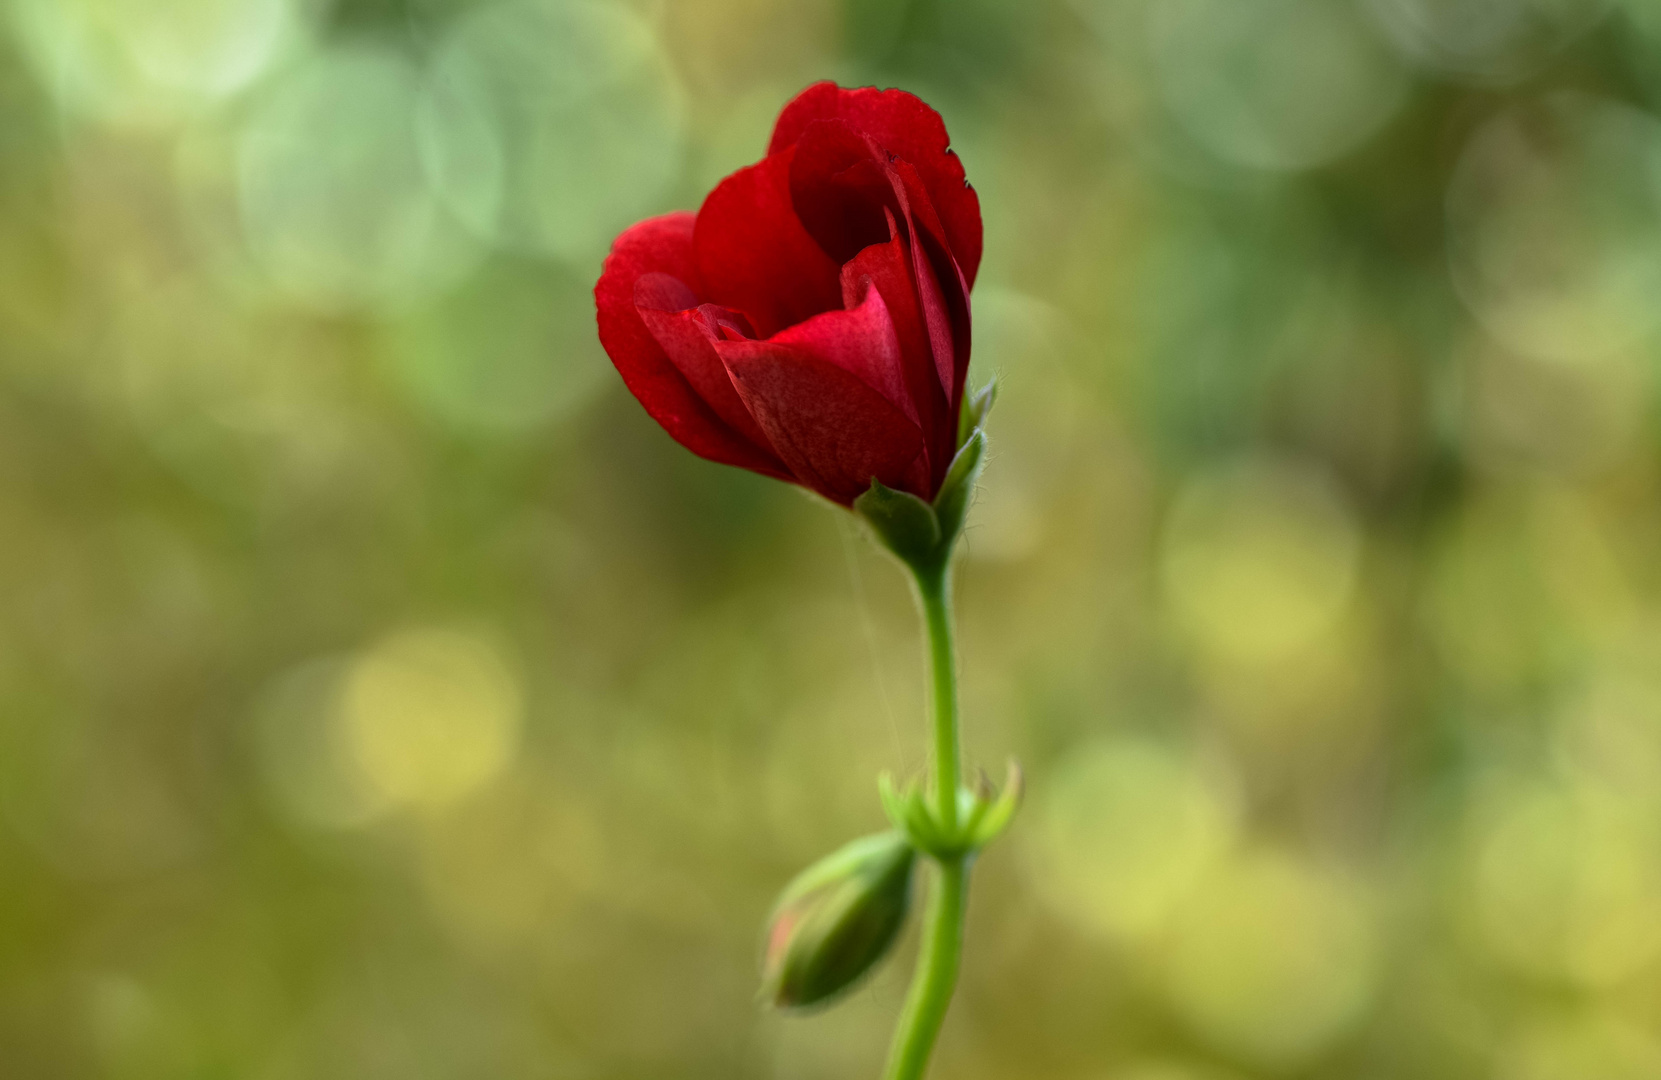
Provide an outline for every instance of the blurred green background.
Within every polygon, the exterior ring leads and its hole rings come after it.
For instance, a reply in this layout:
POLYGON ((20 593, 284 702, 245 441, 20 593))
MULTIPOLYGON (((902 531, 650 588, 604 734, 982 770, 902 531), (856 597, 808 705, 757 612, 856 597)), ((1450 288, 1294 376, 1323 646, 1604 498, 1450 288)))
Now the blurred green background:
POLYGON ((975 299, 976 380, 1002 373, 991 460, 960 572, 968 754, 997 775, 1010 754, 1028 766, 1030 805, 977 874, 962 987, 936 1068, 952 1080, 1656 1080, 1661 1056, 1661 4, 1625 0, 5 0, 0 35, 0 1075, 9 1080, 603 1080, 631 1078, 838 1080, 877 1072, 912 950, 836 1010, 808 1020, 765 1014, 754 1001, 760 925, 774 892, 798 867, 881 822, 873 776, 923 765, 921 651, 903 580, 842 514, 777 483, 699 461, 673 444, 627 395, 595 341, 590 289, 611 236, 638 217, 696 204, 719 176, 760 156, 776 110, 813 79, 905 86, 941 109, 984 205, 988 249, 975 299))

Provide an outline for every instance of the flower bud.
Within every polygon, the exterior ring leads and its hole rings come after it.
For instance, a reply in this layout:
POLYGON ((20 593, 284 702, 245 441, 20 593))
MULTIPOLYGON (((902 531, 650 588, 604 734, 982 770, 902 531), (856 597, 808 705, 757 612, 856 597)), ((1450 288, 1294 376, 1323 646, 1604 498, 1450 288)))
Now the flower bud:
POLYGON ((771 1004, 783 1008, 801 1008, 820 1003, 846 989, 877 964, 889 950, 903 924, 909 905, 914 851, 902 835, 893 831, 857 839, 806 869, 784 889, 768 924, 763 961, 763 995, 771 1004))

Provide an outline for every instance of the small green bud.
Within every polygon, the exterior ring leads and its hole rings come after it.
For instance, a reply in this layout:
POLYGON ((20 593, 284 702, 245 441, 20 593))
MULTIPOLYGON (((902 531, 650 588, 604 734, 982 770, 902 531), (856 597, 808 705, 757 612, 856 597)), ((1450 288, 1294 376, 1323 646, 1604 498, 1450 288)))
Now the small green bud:
POLYGON ((959 420, 958 446, 967 442, 974 431, 983 427, 987 417, 997 397, 998 383, 995 377, 973 395, 966 397, 962 404, 959 420))
POLYGON ((933 505, 941 534, 948 542, 955 539, 962 529, 983 463, 987 439, 984 431, 976 428, 955 456, 933 505))
POLYGON ((769 920, 763 960, 763 997, 778 1008, 802 1008, 822 1003, 852 985, 882 959, 898 936, 909 907, 914 850, 899 832, 885 832, 853 841, 803 871, 785 888, 769 920))

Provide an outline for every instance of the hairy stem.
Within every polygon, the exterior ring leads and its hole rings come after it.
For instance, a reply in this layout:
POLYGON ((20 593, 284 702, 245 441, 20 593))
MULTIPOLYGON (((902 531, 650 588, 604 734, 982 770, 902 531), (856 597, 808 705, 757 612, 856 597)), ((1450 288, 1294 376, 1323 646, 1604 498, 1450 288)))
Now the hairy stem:
POLYGON ((949 567, 921 570, 916 573, 917 592, 928 638, 931 675, 931 708, 933 719, 936 812, 939 822, 949 831, 957 825, 960 764, 956 661, 952 619, 949 567))
MULTIPOLYGON (((916 971, 896 1029, 884 1080, 922 1080, 955 987, 961 954, 963 921, 969 870, 968 856, 938 861, 916 971)), ((916 593, 927 631, 931 673, 931 708, 933 719, 936 813, 942 825, 954 830, 958 819, 959 747, 955 648, 953 644, 949 560, 943 559, 938 567, 914 567, 916 593)))

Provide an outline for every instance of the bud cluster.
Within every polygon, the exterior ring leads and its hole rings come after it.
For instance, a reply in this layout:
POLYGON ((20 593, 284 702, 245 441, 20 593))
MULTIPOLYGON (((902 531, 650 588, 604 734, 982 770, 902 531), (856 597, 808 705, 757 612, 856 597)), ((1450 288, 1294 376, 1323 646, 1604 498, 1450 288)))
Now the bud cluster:
POLYGON ((897 792, 887 774, 880 779, 882 799, 896 829, 854 840, 801 872, 782 892, 769 919, 762 961, 763 998, 778 1008, 799 1009, 823 1004, 855 984, 887 955, 903 927, 910 906, 913 869, 918 851, 938 860, 962 860, 992 841, 1007 827, 1020 803, 1023 777, 1013 760, 1001 793, 981 773, 973 789, 960 789, 958 822, 953 829, 943 827, 928 806, 923 790, 915 784, 897 792))

